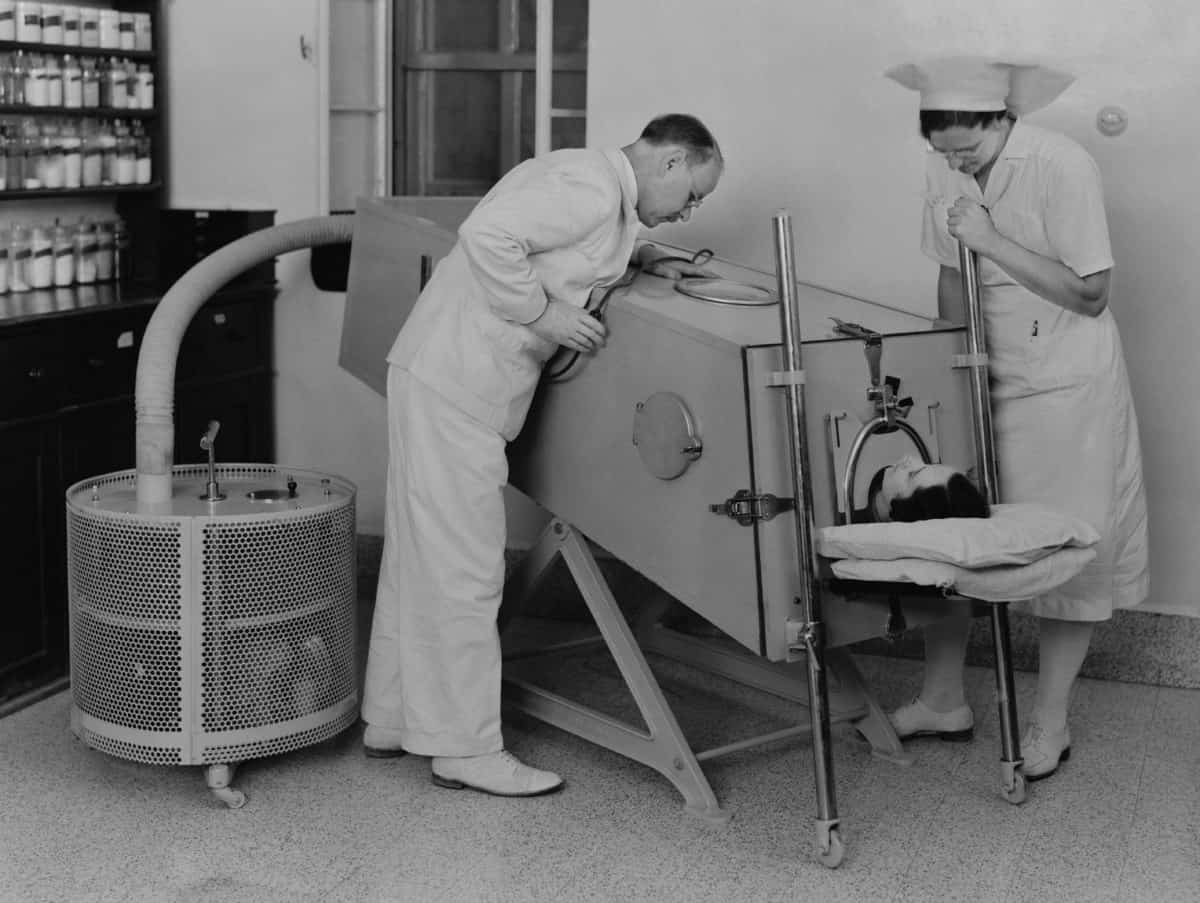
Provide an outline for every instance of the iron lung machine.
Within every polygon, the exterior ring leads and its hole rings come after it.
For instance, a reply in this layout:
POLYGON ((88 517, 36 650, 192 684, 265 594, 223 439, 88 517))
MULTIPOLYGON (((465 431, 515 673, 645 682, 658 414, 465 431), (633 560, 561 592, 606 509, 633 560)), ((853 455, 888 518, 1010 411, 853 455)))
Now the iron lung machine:
MULTIPOLYGON (((789 631, 798 580, 793 519, 781 513, 794 503, 788 468, 785 398, 770 376, 782 369, 778 305, 739 305, 695 299, 676 290, 673 281, 643 274, 607 304, 608 344, 558 381, 545 379, 523 432, 510 449, 510 483, 661 587, 751 651, 774 661, 791 659, 789 631)), ((848 520, 841 479, 852 442, 876 412, 868 392, 874 389, 866 339, 839 335, 834 319, 851 320, 877 332, 884 377, 899 378, 906 424, 925 439, 935 459, 967 469, 973 461, 967 381, 951 364, 964 347, 961 329, 932 330, 928 320, 801 284, 797 289, 801 311, 815 523, 820 527, 848 520)), ((832 646, 882 635, 887 617, 872 606, 845 603, 827 611, 832 646)), ((876 468, 915 451, 906 431, 876 435, 861 456, 853 508, 865 508, 867 484, 876 468)), ((732 281, 769 285, 770 276, 719 261, 714 267, 732 281)))
MULTIPOLYGON (((991 608, 1000 707, 1002 795, 1015 804, 1023 800, 1006 608, 912 586, 835 581, 813 553, 815 528, 854 520, 875 470, 907 453, 977 471, 986 495, 996 501, 995 464, 974 256, 963 259, 967 328, 941 328, 926 318, 797 282, 789 216, 775 216, 775 275, 712 258, 713 281, 680 283, 633 270, 616 286, 596 289, 590 305, 610 330, 606 347, 591 355, 559 354, 548 362, 523 431, 509 447, 510 484, 550 513, 544 534, 507 579, 501 625, 562 558, 599 629, 594 637, 556 642, 504 632, 506 701, 536 717, 653 768, 675 784, 690 812, 717 822, 727 818, 700 767, 703 761, 783 737, 805 736, 812 742, 817 804, 817 858, 836 867, 843 857, 832 775, 830 724, 851 721, 879 756, 904 759, 903 747, 845 647, 920 626, 970 606, 973 615, 991 608), (650 667, 646 653, 667 656, 808 706, 810 723, 700 751, 691 749, 650 667), (538 668, 548 655, 574 654, 588 643, 603 644, 611 654, 646 726, 627 723, 554 692, 538 668), (634 617, 619 607, 599 559, 605 551, 664 590, 634 617), (668 626, 667 609, 680 602, 720 630, 717 637, 689 635, 668 626)), ((381 393, 386 385, 386 351, 435 263, 452 248, 457 225, 471 209, 463 200, 389 198, 361 200, 356 213, 340 364, 381 393)))

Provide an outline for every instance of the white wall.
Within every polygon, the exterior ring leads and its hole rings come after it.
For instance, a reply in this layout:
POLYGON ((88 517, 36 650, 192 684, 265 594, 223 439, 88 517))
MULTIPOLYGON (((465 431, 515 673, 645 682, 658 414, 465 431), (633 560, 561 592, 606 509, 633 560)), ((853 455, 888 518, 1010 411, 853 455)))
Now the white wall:
POLYGON ((589 144, 624 144, 654 114, 678 109, 697 113, 715 130, 728 158, 726 178, 690 224, 659 232, 763 268, 773 267, 769 219, 780 206, 792 210, 800 275, 805 281, 923 313, 933 312, 935 270, 918 249, 924 144, 917 133, 915 96, 880 75, 890 65, 935 52, 1019 54, 1053 61, 1079 77, 1063 98, 1030 120, 1064 131, 1084 143, 1103 170, 1116 263, 1112 307, 1121 327, 1141 424, 1151 515, 1152 610, 1200 615, 1200 558, 1193 549, 1200 530, 1200 418, 1196 417, 1194 336, 1200 335, 1200 293, 1191 277, 1200 252, 1200 232, 1193 226, 1200 197, 1194 162, 1200 158, 1200 122, 1192 113, 1200 73, 1200 6, 1189 0, 985 0, 806 0, 745 0, 735 5, 713 0, 606 0, 591 6, 589 74, 589 144), (1106 139, 1093 127, 1097 111, 1106 104, 1118 104, 1130 114, 1128 132, 1106 139))
MULTIPOLYGON (((317 0, 176 0, 167 5, 170 159, 170 205, 180 207, 248 207, 276 209, 276 223, 319 215, 321 92, 317 0), (314 51, 311 60, 301 57, 301 37, 314 51)), ((344 296, 316 291, 308 274, 308 252, 297 252, 280 258, 277 271, 282 292, 276 303, 277 462, 335 473, 357 482, 359 530, 380 535, 383 530, 381 499, 386 470, 386 436, 383 399, 337 367, 344 296)))

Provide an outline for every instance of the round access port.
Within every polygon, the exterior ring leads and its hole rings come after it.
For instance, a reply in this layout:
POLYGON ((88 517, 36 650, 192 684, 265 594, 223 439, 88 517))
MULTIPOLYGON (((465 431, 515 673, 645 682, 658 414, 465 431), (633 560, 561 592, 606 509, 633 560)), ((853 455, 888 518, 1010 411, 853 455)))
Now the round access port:
POLYGON ((252 490, 246 493, 247 498, 256 501, 263 501, 272 502, 286 499, 290 497, 289 491, 285 489, 259 489, 257 490, 252 490))

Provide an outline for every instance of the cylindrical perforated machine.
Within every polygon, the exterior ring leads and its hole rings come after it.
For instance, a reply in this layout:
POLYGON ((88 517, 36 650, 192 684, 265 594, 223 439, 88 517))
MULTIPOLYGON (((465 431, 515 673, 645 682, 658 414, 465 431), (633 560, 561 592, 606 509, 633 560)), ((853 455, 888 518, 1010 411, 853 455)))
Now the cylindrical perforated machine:
POLYGON ((333 736, 357 720, 355 486, 339 477, 264 464, 216 464, 215 445, 220 423, 213 421, 199 444, 208 451, 208 466, 174 466, 174 379, 180 344, 190 320, 208 298, 242 271, 288 251, 350 241, 352 216, 317 217, 263 230, 224 246, 189 270, 159 302, 144 334, 135 387, 137 468, 87 479, 69 488, 66 497, 73 730, 85 743, 110 754, 139 762, 206 766, 208 786, 232 808, 242 806, 246 796, 228 786, 238 761, 295 750, 333 736))
POLYGON ((237 761, 285 752, 323 740, 348 727, 357 718, 357 677, 355 665, 355 489, 341 478, 264 464, 225 464, 214 467, 178 466, 173 471, 174 496, 161 512, 138 511, 133 470, 89 478, 68 490, 67 511, 73 730, 87 744, 115 756, 147 763, 210 766, 209 783, 227 803, 240 806, 245 797, 228 789, 229 767, 237 761))

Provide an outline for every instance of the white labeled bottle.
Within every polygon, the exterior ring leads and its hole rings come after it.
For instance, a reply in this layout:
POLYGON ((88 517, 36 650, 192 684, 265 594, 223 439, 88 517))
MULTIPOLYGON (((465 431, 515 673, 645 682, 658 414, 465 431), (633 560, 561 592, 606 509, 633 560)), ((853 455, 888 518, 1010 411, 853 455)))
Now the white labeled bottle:
POLYGON ((128 128, 122 123, 118 122, 115 128, 117 144, 116 184, 121 185, 131 185, 136 183, 136 146, 135 141, 128 128))
POLYGON ((72 3, 63 6, 63 44, 67 46, 81 46, 81 9, 72 3))
POLYGON ((80 222, 75 234, 75 280, 77 284, 89 285, 95 283, 97 279, 96 257, 97 251, 97 238, 94 225, 86 219, 80 222))
POLYGON ((64 187, 65 169, 63 150, 60 139, 57 126, 52 123, 45 123, 41 130, 42 153, 40 180, 43 188, 50 189, 60 189, 64 187))
POLYGON ((44 65, 46 84, 46 105, 52 107, 60 107, 64 105, 64 89, 63 74, 58 59, 53 56, 47 56, 44 65))
POLYGON ((16 24, 16 0, 0 0, 0 41, 15 41, 17 33, 16 24))
POLYGON ((64 172, 63 179, 63 187, 70 189, 82 187, 82 142, 76 126, 73 122, 66 122, 62 127, 60 135, 60 143, 62 147, 64 172))
POLYGON ((83 107, 83 71, 78 59, 68 54, 63 59, 62 69, 63 91, 63 98, 62 102, 65 107, 71 109, 78 109, 83 107))
POLYGON ((29 106, 42 107, 47 106, 47 86, 46 71, 43 58, 38 54, 31 54, 27 59, 27 68, 25 72, 25 101, 29 106))
POLYGON ((96 232, 96 280, 100 282, 112 281, 115 274, 115 240, 113 223, 103 222, 98 225, 96 232))
POLYGON ((75 283, 75 252, 74 229, 56 222, 53 232, 53 283, 55 287, 66 287, 75 283))
POLYGON ((23 167, 24 183, 23 187, 28 190, 39 189, 43 187, 40 179, 44 167, 43 158, 43 149, 40 132, 34 120, 25 120, 22 127, 23 139, 24 163, 23 167))
POLYGON ((41 2, 25 2, 25 0, 19 0, 16 4, 16 40, 26 43, 42 43, 41 2))
POLYGON ((117 141, 112 124, 105 122, 100 125, 97 139, 102 158, 101 173, 101 185, 117 185, 117 141))
POLYGON ((97 187, 103 185, 103 150, 101 146, 96 125, 92 120, 86 120, 83 126, 82 141, 82 158, 81 179, 83 187, 97 187))
POLYGON ((97 109, 101 103, 101 92, 100 88, 101 74, 96 62, 88 57, 81 61, 82 77, 82 107, 88 109, 97 109))
POLYGON ((154 110, 155 77, 152 68, 147 64, 140 64, 137 70, 137 107, 144 110, 154 110))
POLYGON ((9 286, 11 292, 21 292, 28 291, 30 287, 27 276, 30 265, 31 248, 29 230, 22 225, 14 225, 11 234, 9 262, 9 286))
POLYGON ((148 185, 152 183, 153 176, 152 157, 152 144, 141 123, 136 123, 133 130, 133 135, 135 144, 136 166, 135 182, 140 185, 148 185))
POLYGON ((30 234, 30 246, 31 250, 30 265, 28 273, 28 282, 31 288, 36 289, 50 288, 53 284, 53 244, 50 230, 43 226, 39 225, 33 227, 30 234))
POLYGON ((48 44, 63 44, 63 7, 56 3, 43 3, 41 13, 42 35, 42 42, 48 44))
POLYGON ((79 8, 80 24, 80 46, 95 48, 100 46, 99 39, 99 9, 92 7, 84 6, 79 8))

